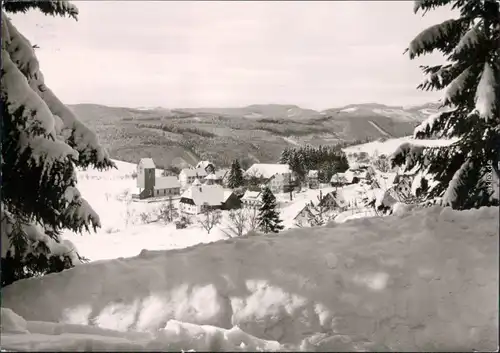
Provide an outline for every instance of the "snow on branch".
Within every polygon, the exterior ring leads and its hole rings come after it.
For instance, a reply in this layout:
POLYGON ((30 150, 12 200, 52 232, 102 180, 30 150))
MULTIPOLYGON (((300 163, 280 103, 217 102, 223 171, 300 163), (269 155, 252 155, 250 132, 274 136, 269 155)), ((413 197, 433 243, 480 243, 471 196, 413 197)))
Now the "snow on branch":
POLYGON ((454 50, 453 55, 454 56, 460 55, 461 54, 468 49, 474 48, 479 42, 479 37, 480 33, 477 29, 477 25, 468 30, 462 37, 457 45, 454 50))
POLYGON ((86 200, 82 198, 79 190, 75 187, 69 186, 65 191, 64 198, 67 205, 61 216, 69 226, 73 230, 78 232, 84 229, 89 232, 89 223, 95 229, 101 226, 100 219, 97 213, 92 208, 86 200))
POLYGON ((30 253, 36 256, 43 254, 48 257, 55 256, 53 257, 67 256, 71 259, 73 264, 77 264, 81 263, 75 246, 71 241, 61 239, 59 235, 53 236, 46 235, 44 228, 39 224, 34 224, 22 221, 18 219, 6 209, 6 206, 2 203, 0 214, 1 220, 1 257, 5 258, 10 250, 11 256, 15 255, 17 251, 24 251, 20 256, 25 256, 30 253), (16 245, 16 237, 21 236, 28 245, 23 249, 16 245))
POLYGON ((30 130, 34 128, 40 129, 47 134, 55 133, 55 123, 52 114, 47 106, 41 98, 31 89, 25 76, 20 71, 17 66, 13 63, 9 54, 6 50, 2 50, 2 84, 1 91, 6 103, 8 112, 12 114, 20 109, 24 107, 23 117, 27 121, 26 129, 30 130))
POLYGON ((404 165, 404 170, 409 170, 415 167, 424 150, 424 147, 415 145, 408 142, 405 142, 398 147, 389 158, 389 160, 391 167, 399 166, 404 165))
POLYGON ((61 130, 68 130, 70 133, 67 143, 79 152, 79 158, 78 165, 85 167, 91 164, 100 169, 114 166, 107 152, 99 143, 96 134, 86 127, 67 106, 63 104, 49 88, 45 85, 43 75, 39 70, 39 64, 31 44, 13 25, 2 11, 2 19, 6 22, 8 29, 8 38, 6 38, 6 48, 12 60, 26 78, 23 80, 28 82, 34 95, 38 95, 45 103, 51 116, 51 129, 54 129, 55 120, 53 115, 57 115, 64 125, 61 130))
POLYGON ((460 193, 460 188, 464 186, 468 171, 473 168, 473 164, 468 160, 466 160, 457 171, 456 171, 448 185, 448 186, 443 196, 442 201, 445 206, 453 206, 456 202, 460 193))
POLYGON ((492 118, 495 110, 495 104, 500 104, 496 100, 495 89, 497 86, 492 68, 488 63, 485 63, 483 71, 476 91, 475 100, 475 108, 479 115, 481 117, 487 121, 492 118))
POLYGON ((38 0, 32 1, 20 0, 3 0, 3 8, 8 12, 12 13, 16 13, 20 12, 25 13, 31 9, 36 9, 40 10, 43 14, 55 16, 57 15, 65 17, 66 15, 75 19, 76 21, 79 12, 77 7, 69 2, 65 0, 44 0, 42 1, 38 0))
POLYGON ((426 52, 430 52, 435 49, 438 43, 443 40, 447 38, 450 34, 457 30, 457 25, 460 25, 460 20, 451 19, 430 27, 426 29, 416 36, 410 43, 408 50, 410 59, 412 59, 426 52))
POLYGON ((414 2, 414 6, 413 10, 415 14, 416 13, 420 10, 424 10, 425 12, 424 13, 431 9, 448 4, 450 0, 415 0, 414 2))
POLYGON ((9 53, 12 60, 28 80, 39 71, 39 63, 35 55, 34 49, 31 44, 13 25, 10 20, 2 10, 2 22, 5 26, 7 30, 5 33, 2 33, 2 41, 4 42, 5 48, 9 53))
POLYGON ((471 71, 470 67, 468 67, 449 84, 445 90, 444 97, 444 103, 447 104, 452 102, 456 96, 465 90, 467 81, 470 75, 471 71))
POLYGON ((414 129, 414 138, 416 138, 420 135, 432 131, 435 124, 442 116, 444 112, 438 112, 440 113, 433 114, 431 115, 419 125, 414 129))
POLYGON ((56 161, 64 163, 66 158, 70 157, 74 160, 78 160, 78 153, 68 145, 62 141, 58 140, 50 140, 43 136, 31 136, 21 131, 19 139, 20 154, 28 147, 31 149, 30 153, 33 161, 38 165, 44 164, 51 165, 56 161))

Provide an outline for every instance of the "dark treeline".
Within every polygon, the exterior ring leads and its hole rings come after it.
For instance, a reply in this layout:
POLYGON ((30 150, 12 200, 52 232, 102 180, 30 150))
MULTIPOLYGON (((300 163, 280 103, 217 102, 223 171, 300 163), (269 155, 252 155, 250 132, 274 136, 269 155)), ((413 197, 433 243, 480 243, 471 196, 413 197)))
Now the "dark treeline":
POLYGON ((293 172, 298 176, 299 180, 303 181, 310 170, 318 170, 319 177, 319 181, 325 183, 329 182, 332 176, 337 173, 346 171, 349 167, 348 162, 341 145, 329 146, 321 146, 315 147, 308 145, 307 146, 295 148, 285 148, 282 153, 279 163, 284 164, 288 164, 293 172))

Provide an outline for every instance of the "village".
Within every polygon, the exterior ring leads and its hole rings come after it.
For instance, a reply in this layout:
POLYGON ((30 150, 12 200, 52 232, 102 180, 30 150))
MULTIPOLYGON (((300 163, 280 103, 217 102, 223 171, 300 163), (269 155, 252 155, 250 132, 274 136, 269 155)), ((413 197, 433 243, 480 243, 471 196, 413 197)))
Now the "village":
POLYGON ((387 214, 397 202, 405 201, 416 190, 411 190, 411 176, 399 174, 387 166, 387 161, 382 168, 377 160, 360 162, 352 160, 347 170, 333 174, 329 183, 321 183, 318 177, 320 170, 308 170, 302 183, 288 164, 268 163, 256 163, 246 170, 241 170, 242 181, 236 186, 230 181, 232 170, 227 168, 219 168, 210 161, 201 161, 193 167, 181 169, 178 175, 170 175, 162 169, 157 168, 152 158, 142 158, 137 165, 137 192, 132 194, 132 199, 137 202, 169 202, 171 208, 176 210, 178 228, 182 228, 191 223, 190 219, 202 215, 209 217, 209 213, 219 211, 251 210, 255 215, 262 205, 263 190, 269 189, 276 198, 278 207, 286 228, 321 226, 332 220, 343 221, 354 218, 387 214))

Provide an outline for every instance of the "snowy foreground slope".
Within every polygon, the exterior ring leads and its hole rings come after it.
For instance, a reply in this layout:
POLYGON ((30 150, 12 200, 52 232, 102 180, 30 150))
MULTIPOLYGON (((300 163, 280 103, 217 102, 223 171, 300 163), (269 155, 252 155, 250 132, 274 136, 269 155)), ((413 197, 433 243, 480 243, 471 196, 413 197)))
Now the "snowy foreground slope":
POLYGON ((180 350, 248 350, 265 349, 356 351, 365 350, 422 351, 443 350, 452 351, 493 350, 498 348, 498 207, 459 212, 435 207, 400 216, 356 220, 321 228, 291 230, 274 236, 259 236, 227 240, 171 251, 145 251, 133 258, 97 261, 57 274, 17 282, 2 291, 2 308, 9 308, 29 321, 25 321, 6 309, 2 309, 2 347, 9 350, 180 350))

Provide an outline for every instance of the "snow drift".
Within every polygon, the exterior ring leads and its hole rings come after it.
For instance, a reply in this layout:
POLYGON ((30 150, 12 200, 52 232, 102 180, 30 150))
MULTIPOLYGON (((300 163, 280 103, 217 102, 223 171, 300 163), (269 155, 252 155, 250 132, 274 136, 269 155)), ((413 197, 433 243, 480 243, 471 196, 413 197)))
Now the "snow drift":
POLYGON ((28 347, 32 350, 64 349, 126 349, 135 350, 167 346, 155 346, 155 342, 175 342, 175 349, 230 350, 237 346, 240 350, 273 349, 352 351, 372 350, 415 351, 492 350, 498 348, 498 208, 463 211, 435 208, 414 210, 412 214, 349 221, 345 223, 309 229, 295 229, 276 235, 231 239, 179 250, 161 251, 145 251, 133 258, 98 261, 44 277, 19 281, 5 288, 2 294, 2 305, 30 321, 20 331, 2 335, 2 344, 5 349, 24 347, 20 342, 35 342, 28 347), (75 330, 81 334, 91 335, 93 330, 100 330, 100 337, 109 337, 105 344, 74 343, 75 330), (214 337, 231 337, 231 344, 214 345, 214 337), (33 321, 41 321, 59 328, 40 333, 42 325, 33 321), (35 344, 44 336, 44 345, 35 344), (140 335, 140 339, 130 339, 130 335, 140 335), (56 332, 67 332, 58 337, 56 332))

